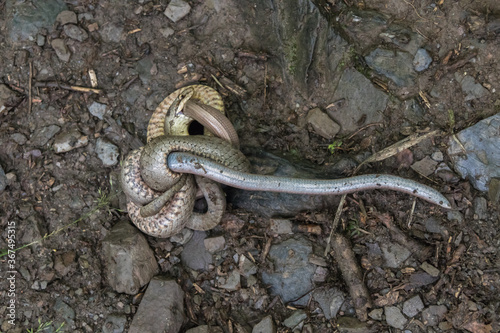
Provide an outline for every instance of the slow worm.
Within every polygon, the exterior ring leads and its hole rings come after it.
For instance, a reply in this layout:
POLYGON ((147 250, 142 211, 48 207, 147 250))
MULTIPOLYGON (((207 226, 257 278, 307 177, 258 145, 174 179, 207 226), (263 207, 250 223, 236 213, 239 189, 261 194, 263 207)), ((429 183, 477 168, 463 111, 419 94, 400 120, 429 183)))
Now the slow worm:
POLYGON ((205 177, 220 183, 245 190, 278 192, 302 194, 323 195, 336 195, 375 189, 392 190, 412 195, 447 209, 451 208, 450 202, 439 192, 432 188, 414 181, 392 175, 370 174, 332 180, 291 178, 266 175, 259 175, 233 170, 209 159, 182 152, 171 152, 167 158, 167 164, 171 171, 182 173, 188 173, 205 177))

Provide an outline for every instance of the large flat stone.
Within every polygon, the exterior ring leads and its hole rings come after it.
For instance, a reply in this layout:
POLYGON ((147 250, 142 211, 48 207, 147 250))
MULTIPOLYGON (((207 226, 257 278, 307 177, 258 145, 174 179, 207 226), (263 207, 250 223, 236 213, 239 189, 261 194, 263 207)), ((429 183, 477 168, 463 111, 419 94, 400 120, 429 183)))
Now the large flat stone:
POLYGON ((154 333, 158 332, 171 333, 178 333, 185 319, 184 306, 184 293, 180 286, 173 280, 163 277, 155 277, 150 283, 147 289, 136 314, 129 329, 128 333, 154 333))

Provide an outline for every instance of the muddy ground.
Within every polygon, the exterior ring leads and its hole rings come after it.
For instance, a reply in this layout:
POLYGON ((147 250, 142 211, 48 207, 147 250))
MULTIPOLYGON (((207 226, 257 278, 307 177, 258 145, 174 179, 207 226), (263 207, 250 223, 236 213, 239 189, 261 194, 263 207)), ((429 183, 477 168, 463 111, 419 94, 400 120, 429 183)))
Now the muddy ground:
MULTIPOLYGON (((8 186, 0 195, 1 249, 7 249, 10 230, 14 230, 16 247, 35 242, 15 254, 16 325, 7 322, 9 296, 8 257, 2 256, 1 332, 23 332, 42 323, 54 322, 46 332, 55 331, 63 321, 67 332, 100 332, 110 314, 124 315, 129 326, 140 303, 135 296, 115 293, 105 281, 100 242, 120 219, 126 217, 123 194, 117 189, 117 173, 121 165, 105 166, 96 153, 97 141, 102 138, 118 147, 120 160, 131 150, 133 136, 145 142, 148 119, 161 100, 180 86, 199 82, 221 91, 226 107, 244 146, 257 147, 319 168, 349 158, 377 152, 411 134, 438 129, 445 133, 412 148, 411 159, 417 161, 440 149, 447 163, 446 149, 449 136, 499 111, 500 7, 496 0, 482 1, 317 1, 315 6, 307 1, 292 3, 289 8, 273 1, 189 1, 191 8, 186 16, 175 23, 163 14, 169 1, 66 0, 66 9, 79 15, 75 25, 89 35, 81 40, 57 22, 38 29, 33 38, 14 40, 13 5, 25 2, 0 1, 0 71, 2 83, 11 90, 10 101, 0 115, 0 164, 7 175, 8 186), (352 11, 361 16, 376 13, 418 35, 433 58, 430 67, 416 76, 415 85, 400 86, 371 70, 363 58, 377 46, 389 43, 376 32, 350 27, 352 11), (331 98, 345 69, 356 69, 389 97, 387 107, 380 112, 376 126, 361 116, 351 129, 342 128, 336 137, 343 143, 333 154, 327 147, 334 141, 320 136, 305 121, 308 111, 318 106, 323 111, 336 101, 331 98), (55 153, 54 135, 76 130, 89 142, 66 153, 55 153), (489 92, 479 98, 469 99, 456 81, 456 74, 469 74, 489 92), (341 41, 330 64, 322 63, 321 35, 331 28, 341 41), (418 120, 408 118, 400 101, 415 99, 424 112, 418 120), (308 24, 294 18, 298 7, 301 13, 323 15, 311 31, 299 30, 308 24), (91 87, 90 69, 96 73, 98 93, 75 91, 61 85, 91 87), (94 101, 104 105, 110 120, 100 119, 88 111, 94 101), (53 40, 62 40, 71 56, 57 52, 53 40), (314 36, 314 44, 301 37, 291 44, 294 35, 314 36), (239 95, 223 78, 246 90, 239 95), (56 86, 44 87, 44 82, 53 82, 56 86)), ((366 262, 364 245, 385 232, 384 219, 390 219, 409 237, 433 249, 428 261, 441 271, 440 279, 430 284, 424 284, 407 292, 404 267, 377 271, 367 289, 375 299, 383 289, 400 290, 394 301, 379 300, 379 307, 401 303, 418 293, 427 305, 446 305, 447 312, 440 325, 431 327, 416 318, 409 323, 412 332, 498 332, 500 262, 498 202, 488 201, 486 213, 478 216, 472 204, 477 197, 488 197, 454 174, 445 179, 431 175, 428 180, 409 168, 408 156, 399 156, 365 166, 359 173, 381 172, 395 174, 428 184, 446 194, 463 220, 451 218, 446 211, 427 203, 418 203, 414 215, 415 224, 433 217, 446 232, 428 234, 424 227, 409 230, 406 224, 412 202, 408 195, 371 191, 349 197, 339 231, 350 238, 365 275, 378 264, 366 262)), ((202 324, 221 326, 226 333, 232 330, 230 322, 247 332, 261 318, 270 313, 280 332, 292 331, 281 324, 294 310, 270 295, 265 306, 242 313, 246 303, 239 292, 225 292, 216 298, 206 294, 184 325, 184 330, 202 324)), ((229 212, 248 222, 239 232, 241 239, 251 239, 253 248, 262 250, 270 236, 267 219, 252 212, 228 207, 229 212)), ((302 233, 321 248, 325 248, 336 206, 320 211, 306 211, 291 220, 320 226, 321 234, 302 233)), ((315 311, 315 303, 303 307, 308 315, 307 322, 314 332, 334 331, 339 323, 335 319, 327 320, 315 311)), ((163 266, 161 273, 175 278, 192 300, 198 291, 182 281, 189 273, 179 264, 163 266)), ((395 331, 386 322, 370 319, 367 326, 379 331, 395 331)), ((159 261, 166 253, 153 237, 148 239, 159 261)), ((347 289, 338 274, 323 283, 347 289)), ((240 243, 231 241, 225 251, 229 259, 239 249, 240 243)), ((261 282, 254 299, 270 292, 261 282)), ((334 272, 335 262, 329 254, 325 259, 334 272)), ((279 243, 290 236, 274 236, 272 243, 279 243)), ((353 172, 350 163, 345 175, 353 172)), ((217 275, 215 268, 207 276, 217 275)))

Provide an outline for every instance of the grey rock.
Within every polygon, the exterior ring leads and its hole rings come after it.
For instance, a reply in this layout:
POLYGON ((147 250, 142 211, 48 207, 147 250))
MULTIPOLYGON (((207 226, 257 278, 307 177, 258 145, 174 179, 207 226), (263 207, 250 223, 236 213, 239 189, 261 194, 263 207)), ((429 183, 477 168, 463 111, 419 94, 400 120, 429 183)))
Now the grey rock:
POLYGON ((424 325, 431 326, 435 326, 439 324, 444 318, 447 312, 448 311, 446 306, 444 305, 432 305, 422 311, 422 320, 424 324, 424 325))
POLYGON ((424 305, 420 297, 420 296, 417 295, 413 297, 404 302, 403 307, 403 313, 407 316, 411 318, 415 317, 418 313, 424 309, 424 305))
POLYGON ((293 233, 292 228, 292 223, 290 220, 286 219, 271 219, 269 223, 269 229, 271 233, 276 234, 291 234, 293 233))
POLYGON ((419 271, 416 272, 411 274, 410 278, 410 282, 408 286, 408 288, 412 289, 417 288, 423 286, 429 285, 437 281, 439 277, 436 277, 432 276, 425 272, 419 271))
POLYGON ((1 165, 0 166, 0 193, 4 191, 7 185, 7 178, 5 173, 1 165))
POLYGON ((17 177, 15 173, 14 172, 10 172, 6 174, 7 184, 7 186, 14 184, 17 180, 17 177))
POLYGON ((94 116, 102 120, 106 114, 107 110, 108 112, 108 107, 106 104, 102 104, 94 101, 88 107, 89 112, 94 116))
POLYGON ((147 85, 150 81, 154 72, 154 69, 156 65, 154 61, 154 57, 152 56, 146 56, 137 62, 136 67, 136 69, 143 84, 147 85))
POLYGON ((123 24, 110 22, 102 27, 98 30, 104 42, 109 43, 117 43, 121 41, 123 37, 124 33, 124 28, 123 24))
POLYGON ((60 318, 67 324, 64 326, 70 327, 74 325, 75 313, 74 309, 64 302, 63 302, 60 298, 55 301, 54 309, 58 316, 62 317, 60 318))
POLYGON ((225 289, 229 291, 235 291, 240 289, 241 287, 241 277, 238 271, 237 270, 233 270, 227 274, 227 276, 222 277, 218 277, 218 287, 221 288, 225 289))
POLYGON ((53 145, 54 151, 56 153, 62 153, 70 151, 74 149, 82 147, 88 145, 88 137, 83 135, 76 129, 73 129, 66 132, 60 133, 55 137, 53 145))
POLYGON ((465 101, 469 101, 475 99, 480 98, 486 95, 489 91, 480 84, 475 82, 475 80, 471 75, 467 75, 461 78, 458 73, 455 76, 458 82, 459 81, 461 85, 462 91, 466 94, 465 101))
POLYGON ((345 100, 341 107, 333 111, 327 110, 328 115, 340 125, 342 133, 348 133, 353 132, 365 124, 383 121, 382 112, 386 108, 388 100, 388 96, 380 90, 375 88, 369 80, 356 70, 348 68, 343 73, 332 99, 334 101, 345 100), (362 118, 366 119, 361 125, 359 121, 362 118))
POLYGON ((102 162, 105 167, 115 166, 118 162, 119 152, 119 148, 115 145, 99 137, 97 140, 95 150, 97 155, 102 162))
POLYGON ((464 222, 464 218, 463 214, 457 211, 448 211, 447 214, 447 219, 450 221, 456 221, 461 224, 464 222))
POLYGON ((43 47, 45 45, 46 41, 46 37, 40 34, 37 34, 36 38, 36 42, 38 46, 43 47))
POLYGON ((368 313, 368 316, 374 320, 381 321, 383 318, 383 312, 384 312, 382 308, 378 308, 373 310, 368 313))
POLYGON ((6 85, 2 84, 0 84, 0 114, 1 114, 5 111, 7 111, 14 107, 14 106, 18 105, 22 98, 19 94, 12 90, 6 85))
POLYGON ((165 14, 169 19, 175 23, 183 18, 187 15, 188 15, 191 9, 191 6, 186 1, 180 0, 172 0, 167 7, 164 12, 164 16, 165 14))
POLYGON ((64 32, 67 36, 80 42, 82 42, 88 38, 88 33, 84 30, 76 25, 72 24, 68 24, 63 27, 64 32))
POLYGON ((84 12, 86 13, 82 13, 78 14, 78 21, 82 21, 84 20, 88 22, 89 21, 93 21, 94 19, 94 18, 93 14, 89 12, 84 12))
POLYGON ((313 108, 315 109, 310 110, 306 118, 306 122, 312 127, 314 132, 319 135, 329 140, 333 139, 340 130, 340 126, 333 121, 328 115, 323 112, 318 108, 313 108))
POLYGON ((437 162, 433 160, 428 156, 427 156, 421 160, 416 162, 411 165, 411 168, 416 171, 416 172, 425 176, 429 176, 435 172, 438 162, 437 162))
POLYGON ((169 238, 170 241, 178 244, 183 245, 190 241, 193 236, 194 231, 190 229, 186 228, 185 227, 182 231, 177 234, 169 238))
POLYGON ((435 151, 437 152, 432 153, 431 158, 436 161, 438 162, 442 162, 444 159, 443 153, 440 151, 435 151))
POLYGON ((439 269, 426 262, 425 262, 421 264, 420 268, 426 272, 428 274, 433 277, 438 277, 440 273, 439 269))
POLYGON ((67 10, 64 10, 57 15, 56 20, 58 22, 62 25, 65 25, 69 23, 74 24, 78 23, 77 22, 77 16, 75 12, 67 10))
POLYGON ((43 127, 36 130, 35 131, 30 139, 30 142, 38 147, 42 147, 46 145, 49 140, 57 133, 60 131, 60 127, 56 125, 48 125, 50 126, 43 127))
POLYGON ((103 324, 102 331, 104 333, 121 333, 124 331, 127 320, 125 315, 113 314, 106 316, 105 323, 103 324))
POLYGON ((257 265, 245 256, 241 254, 239 261, 239 270, 240 274, 246 277, 248 277, 251 275, 255 274, 257 271, 257 265))
POLYGON ((407 320, 398 307, 392 306, 385 306, 384 309, 387 324, 392 327, 400 329, 403 329, 407 322, 407 320))
POLYGON ((415 85, 416 75, 415 70, 414 72, 412 62, 413 60, 411 54, 401 51, 395 51, 381 48, 377 48, 364 58, 367 63, 375 72, 388 78, 394 82, 398 87, 410 87, 415 85))
POLYGON ((149 282, 154 275, 158 272, 158 266, 153 252, 150 248, 144 235, 141 233, 126 220, 122 220, 115 225, 106 236, 102 242, 102 248, 106 279, 109 285, 116 291, 122 293, 133 294, 137 293, 140 288, 149 282))
POLYGON ((422 121, 423 121, 425 113, 424 109, 423 109, 415 98, 411 98, 413 99, 406 100, 404 101, 403 106, 403 112, 405 119, 414 124, 418 124, 422 121))
POLYGON ((385 263, 386 266, 392 268, 398 268, 408 259, 411 254, 410 250, 396 243, 387 242, 389 243, 382 243, 380 246, 385 263))
POLYGON ((477 190, 488 192, 488 186, 491 178, 500 178, 500 154, 498 154, 498 147, 500 147, 500 137, 498 134, 500 131, 500 113, 497 114, 485 119, 470 127, 456 134, 457 139, 460 141, 460 145, 453 137, 450 137, 448 150, 448 154, 454 163, 454 169, 460 174, 463 179, 467 178, 477 190), (466 150, 464 155, 463 147, 466 150))
POLYGON ((206 237, 206 233, 199 231, 195 231, 190 241, 184 245, 184 249, 181 254, 181 260, 184 265, 194 270, 205 270, 209 267, 207 266, 212 263, 212 256, 206 249, 204 245, 204 240, 206 237))
MULTIPOLYGON (((301 237, 297 237, 297 239, 290 239, 279 244, 273 245, 269 252, 269 259, 273 261, 274 265, 274 269, 270 272, 262 272, 262 279, 265 284, 271 285, 270 289, 272 294, 280 296, 285 303, 296 299, 304 295, 313 288, 312 280, 316 267, 308 262, 308 258, 312 253, 312 244, 307 240, 301 237)), ((307 300, 302 299, 298 301, 299 303, 307 300)))
POLYGON ((160 29, 160 33, 161 33, 163 37, 167 38, 173 35, 175 32, 172 28, 168 27, 160 29))
POLYGON ((419 72, 423 71, 428 68, 431 63, 432 63, 432 59, 427 50, 422 48, 421 48, 419 49, 418 49, 413 60, 413 64, 415 71, 419 72))
POLYGON ((324 288, 318 288, 313 293, 314 301, 318 302, 324 314, 326 319, 332 319, 336 317, 341 307, 345 300, 345 296, 343 292, 336 288, 332 288, 328 289, 324 288))
POLYGON ((500 202, 500 179, 496 178, 492 178, 489 185, 488 195, 489 199, 493 204, 498 206, 500 202))
POLYGON ((13 133, 10 137, 13 141, 20 145, 24 145, 27 141, 27 137, 24 135, 20 133, 13 133))
POLYGON ((172 333, 178 333, 185 320, 184 307, 184 293, 179 285, 173 280, 162 277, 154 277, 151 281, 131 324, 128 333, 135 333, 159 332, 172 333))
POLYGON ((258 323, 253 327, 252 332, 253 333, 276 333, 276 326, 271 316, 266 316, 258 323))
POLYGON ((487 218, 488 216, 487 204, 487 200, 485 198, 481 197, 476 197, 473 202, 474 212, 476 214, 478 219, 483 220, 487 218))
POLYGON ((287 318, 283 321, 283 325, 284 325, 289 328, 293 329, 297 327, 299 325, 307 318, 307 314, 302 310, 295 310, 292 314, 292 315, 287 318))
POLYGON ((337 321, 337 329, 339 332, 346 333, 377 333, 380 331, 375 328, 369 327, 372 326, 364 322, 360 321, 356 318, 344 316, 345 317, 338 317, 336 323, 337 321))
POLYGON ((225 245, 225 238, 222 236, 216 236, 218 237, 213 237, 204 239, 204 243, 205 247, 208 252, 213 253, 223 250, 225 245))
POLYGON ((62 11, 67 9, 67 7, 63 0, 53 0, 37 1, 35 6, 29 1, 22 1, 10 0, 7 1, 5 10, 8 35, 12 42, 34 41, 37 33, 43 28, 52 31, 55 22, 58 14, 62 11))
POLYGON ((66 45, 65 41, 62 39, 53 39, 51 43, 52 48, 53 48, 56 53, 56 54, 61 61, 68 62, 71 56, 71 53, 66 45))

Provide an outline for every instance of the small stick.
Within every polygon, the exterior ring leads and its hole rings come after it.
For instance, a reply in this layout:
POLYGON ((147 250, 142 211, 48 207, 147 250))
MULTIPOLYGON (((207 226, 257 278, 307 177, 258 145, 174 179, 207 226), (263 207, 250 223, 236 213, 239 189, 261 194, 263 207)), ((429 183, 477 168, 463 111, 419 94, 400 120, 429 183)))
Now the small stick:
POLYGON ((102 89, 91 88, 79 86, 74 86, 70 85, 60 84, 57 82, 36 82, 34 87, 51 88, 59 88, 67 90, 75 91, 80 92, 89 92, 98 94, 102 93, 102 89))
POLYGON ((32 106, 32 84, 33 66, 32 61, 30 61, 29 66, 29 83, 28 81, 29 89, 29 93, 28 91, 29 97, 28 110, 28 114, 31 114, 32 106))
POLYGON ((363 276, 358 264, 357 264, 354 253, 352 250, 350 242, 344 237, 338 234, 334 234, 332 238, 332 254, 342 274, 344 281, 348 286, 350 295, 353 300, 354 305, 357 317, 361 321, 366 321, 368 318, 367 309, 372 307, 371 299, 367 289, 363 281, 363 276))
POLYGON ((341 198, 339 205, 336 212, 335 217, 332 223, 331 230, 327 243, 324 254, 325 257, 327 254, 330 250, 330 243, 335 231, 337 228, 345 201, 347 196, 347 194, 343 194, 341 198))
POLYGON ((416 204, 417 199, 416 197, 413 199, 412 206, 409 216, 407 224, 408 229, 411 229, 412 219, 413 221, 414 212, 416 204))

